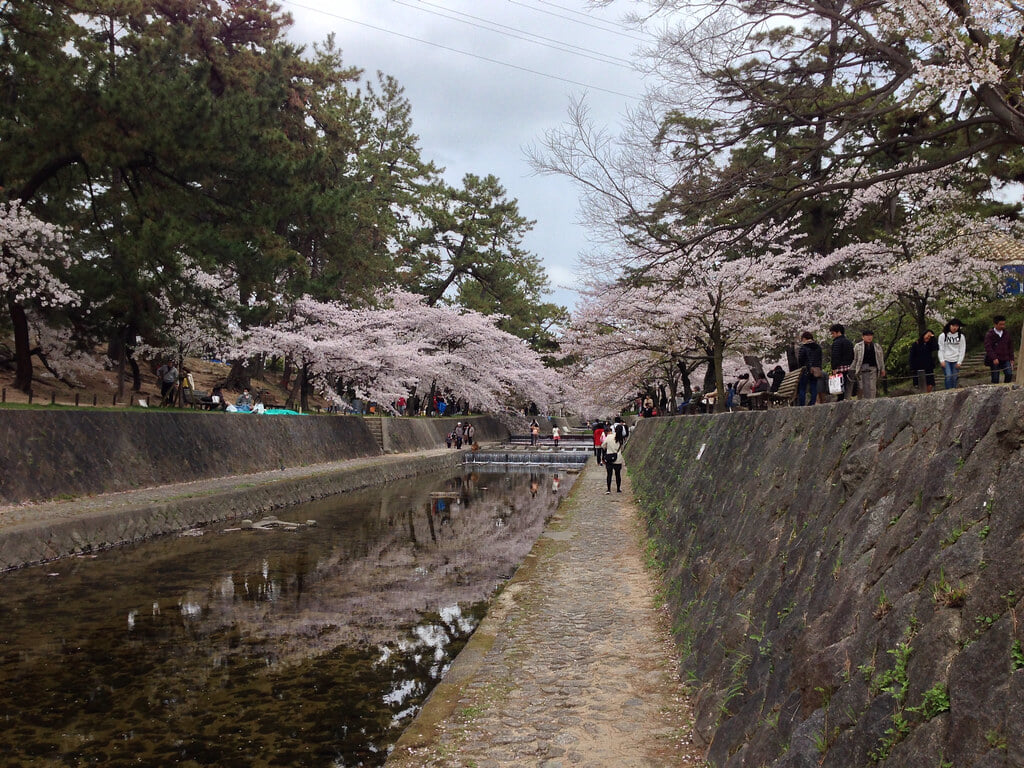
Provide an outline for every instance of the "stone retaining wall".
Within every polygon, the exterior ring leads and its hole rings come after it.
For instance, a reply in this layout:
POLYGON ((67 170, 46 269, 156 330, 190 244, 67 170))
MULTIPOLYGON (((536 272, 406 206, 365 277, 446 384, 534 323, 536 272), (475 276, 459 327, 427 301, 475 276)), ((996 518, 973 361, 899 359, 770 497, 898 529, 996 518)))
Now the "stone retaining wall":
POLYGON ((286 466, 298 466, 380 454, 380 449, 361 418, 336 416, 273 416, 169 410, 91 411, 84 409, 55 411, 3 409, 0 418, 0 504, 67 496, 80 496, 236 474, 244 474, 286 466))
POLYGON ((489 416, 472 416, 468 417, 403 418, 382 417, 383 449, 387 452, 401 453, 445 446, 445 435, 451 432, 458 422, 471 422, 475 429, 475 438, 478 443, 506 442, 510 432, 494 418, 489 416))
MULTIPOLYGON (((86 409, 52 411, 2 409, 0 417, 0 505, 65 497, 75 497, 288 467, 303 466, 382 454, 364 418, 339 416, 264 416, 172 410, 91 411, 86 409)), ((459 418, 418 419, 384 418, 383 442, 389 452, 412 452, 444 447, 444 436, 459 418)), ((479 443, 506 440, 508 433, 493 417, 473 417, 479 443)))
POLYGON ((646 420, 634 432, 624 454, 665 573, 667 599, 674 616, 684 674, 695 682, 698 728, 713 766, 940 768, 1024 766, 1024 459, 1024 393, 1003 387, 980 387, 952 392, 803 408, 646 420))
MULTIPOLYGON (((452 451, 434 452, 421 455, 381 456, 297 472, 286 472, 283 478, 272 472, 188 485, 148 489, 119 497, 54 503, 28 509, 22 522, 5 525, 0 533, 0 571, 133 542, 214 522, 245 518, 256 518, 292 505, 419 475, 448 472, 461 465, 462 455, 452 451)), ((282 519, 291 520, 286 513, 281 513, 282 519)))

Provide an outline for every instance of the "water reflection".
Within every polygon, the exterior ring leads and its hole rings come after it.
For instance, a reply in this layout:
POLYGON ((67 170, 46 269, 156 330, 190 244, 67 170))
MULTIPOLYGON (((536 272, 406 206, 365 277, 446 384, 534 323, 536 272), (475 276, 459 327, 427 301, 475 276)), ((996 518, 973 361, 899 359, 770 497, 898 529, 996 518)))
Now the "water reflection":
POLYGON ((495 587, 510 576, 538 535, 567 483, 556 494, 531 492, 534 485, 550 485, 551 476, 537 473, 474 474, 392 485, 382 491, 343 497, 278 513, 284 520, 317 520, 317 526, 288 531, 226 531, 224 526, 103 553, 100 557, 67 560, 0 576, 0 711, 4 712, 0 746, 4 766, 96 765, 337 766, 377 765, 478 622, 495 587))

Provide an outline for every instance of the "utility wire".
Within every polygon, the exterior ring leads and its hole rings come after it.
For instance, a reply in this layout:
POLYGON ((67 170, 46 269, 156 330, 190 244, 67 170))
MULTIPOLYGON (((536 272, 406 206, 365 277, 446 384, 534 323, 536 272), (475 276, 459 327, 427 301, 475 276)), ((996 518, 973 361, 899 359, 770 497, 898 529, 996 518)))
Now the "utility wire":
POLYGON ((605 54, 562 41, 542 36, 513 27, 434 4, 425 0, 414 3, 403 0, 392 0, 392 2, 427 13, 506 36, 580 56, 604 63, 625 68, 632 68, 631 63, 626 59, 605 54), (435 12, 425 6, 439 9, 435 12))
MULTIPOLYGON (((506 0, 511 4, 568 21, 597 29, 601 31, 617 35, 643 43, 650 43, 648 39, 625 32, 619 28, 611 28, 596 24, 591 21, 585 21, 524 3, 517 0, 506 0)), ((573 9, 543 0, 537 0, 537 2, 575 14, 586 15, 573 9)), ((602 21, 602 24, 611 23, 602 21)))
POLYGON ((353 19, 290 0, 278 0, 283 4, 324 15, 381 32, 435 47, 444 50, 513 69, 593 90, 623 97, 632 100, 637 100, 638 96, 566 78, 548 73, 461 50, 420 38, 401 33, 382 27, 353 19))

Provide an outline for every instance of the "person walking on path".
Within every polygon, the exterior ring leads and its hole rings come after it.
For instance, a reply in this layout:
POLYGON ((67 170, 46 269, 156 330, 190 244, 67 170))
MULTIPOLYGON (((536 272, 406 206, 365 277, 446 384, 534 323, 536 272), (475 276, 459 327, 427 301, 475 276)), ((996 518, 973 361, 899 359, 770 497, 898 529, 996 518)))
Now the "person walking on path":
POLYGON ((173 404, 175 388, 178 380, 178 371, 173 363, 166 362, 157 370, 157 375, 161 388, 161 405, 169 405, 173 404))
POLYGON ((558 449, 560 441, 560 428, 556 425, 552 427, 552 438, 555 448, 558 449))
POLYGON ((1000 371, 1004 376, 1004 383, 1010 383, 1013 378, 1013 367, 1014 355, 1012 345, 1006 327, 1006 318, 1002 315, 995 315, 994 320, 994 325, 986 334, 984 339, 985 355, 985 361, 991 370, 991 380, 992 384, 998 384, 1000 371))
POLYGON ((612 479, 614 474, 616 485, 616 492, 621 493, 621 473, 623 462, 621 453, 622 445, 620 439, 621 431, 616 427, 606 431, 602 445, 607 476, 607 487, 606 494, 610 494, 612 479))
POLYGON ((944 374, 944 385, 946 390, 957 388, 960 369, 966 354, 966 337, 961 331, 962 324, 960 320, 954 317, 945 326, 943 331, 938 338, 938 362, 942 366, 944 374))
POLYGON ((877 395, 877 380, 886 376, 883 351, 881 345, 875 342, 873 331, 865 329, 862 333, 862 340, 854 345, 854 359, 851 370, 860 383, 860 399, 874 399, 877 395))
POLYGON ((707 764, 692 743, 692 708, 681 681, 669 624, 656 608, 656 577, 645 568, 638 513, 627 478, 622 496, 607 497, 602 490, 605 472, 588 463, 524 565, 504 587, 466 647, 388 757, 387 768, 461 768, 493 766, 607 766, 615 768, 695 768, 707 764))
POLYGON ((605 432, 603 423, 597 422, 593 431, 593 449, 597 465, 602 465, 603 453, 603 444, 605 432))

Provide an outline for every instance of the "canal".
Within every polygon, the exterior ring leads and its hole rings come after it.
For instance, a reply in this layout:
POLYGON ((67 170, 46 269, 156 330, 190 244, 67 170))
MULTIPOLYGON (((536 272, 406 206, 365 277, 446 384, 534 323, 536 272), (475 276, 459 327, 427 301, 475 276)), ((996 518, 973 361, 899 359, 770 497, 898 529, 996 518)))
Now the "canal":
POLYGON ((230 523, 0 575, 0 749, 4 766, 378 766, 485 613, 487 602, 523 560, 576 475, 534 467, 505 472, 478 468, 393 484, 388 487, 281 510, 277 516, 300 527, 247 530, 230 523))

